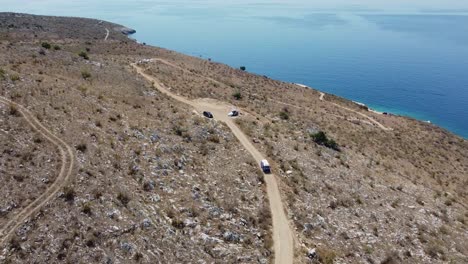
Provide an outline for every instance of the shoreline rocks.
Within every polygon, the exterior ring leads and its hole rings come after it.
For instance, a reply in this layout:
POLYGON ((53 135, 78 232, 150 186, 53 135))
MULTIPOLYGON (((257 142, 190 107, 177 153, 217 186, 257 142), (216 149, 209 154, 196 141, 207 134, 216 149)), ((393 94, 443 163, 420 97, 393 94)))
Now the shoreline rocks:
POLYGON ((124 27, 120 27, 122 28, 117 28, 117 31, 119 31, 123 34, 128 36, 129 35, 135 34, 136 32, 136 30, 130 28, 124 27))

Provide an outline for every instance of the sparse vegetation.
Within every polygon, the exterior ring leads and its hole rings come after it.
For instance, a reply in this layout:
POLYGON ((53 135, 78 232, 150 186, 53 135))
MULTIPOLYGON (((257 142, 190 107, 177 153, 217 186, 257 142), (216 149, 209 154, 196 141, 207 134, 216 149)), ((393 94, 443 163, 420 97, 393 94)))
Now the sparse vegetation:
MULTIPOLYGON (((69 183, 75 197, 66 202, 65 188, 59 190, 60 200, 51 200, 15 231, 20 236, 18 250, 9 250, 9 243, 4 244, 2 260, 6 263, 61 262, 83 259, 91 263, 108 261, 100 252, 112 252, 111 261, 125 263, 138 259, 142 262, 183 263, 192 261, 256 262, 267 263, 273 260, 271 228, 265 181, 273 175, 264 175, 248 153, 224 124, 199 117, 189 106, 177 102, 155 89, 159 83, 146 81, 130 69, 129 63, 145 58, 158 57, 188 71, 156 61, 142 65, 148 75, 156 76, 162 85, 180 96, 234 102, 246 114, 233 120, 257 149, 272 163, 286 211, 303 250, 317 249, 316 259, 310 261, 305 254, 295 254, 297 263, 365 262, 384 263, 398 262, 413 263, 444 262, 464 263, 468 253, 465 245, 467 225, 465 178, 468 163, 467 142, 443 130, 404 117, 367 113, 351 102, 329 94, 321 101, 318 92, 233 69, 223 64, 211 63, 162 49, 138 45, 115 33, 112 41, 103 42, 103 26, 96 26, 96 21, 66 33, 55 27, 53 38, 47 38, 50 25, 41 20, 36 22, 45 29, 36 37, 25 26, 14 41, 5 40, 0 44, 4 73, 3 96, 25 106, 51 132, 76 149, 72 176, 69 183), (334 104, 357 110, 394 129, 385 132, 362 116, 338 107, 334 104), (88 46, 103 67, 77 56, 79 50, 88 46), (61 52, 48 52, 37 39, 60 44, 61 52), (336 152, 324 147, 332 139, 339 141, 342 152, 336 152), (317 145, 310 134, 326 131, 317 145), (93 74, 86 82, 80 74, 83 68, 93 74), (22 82, 10 83, 12 73, 20 74, 22 82), (69 36, 73 41, 61 41, 56 34, 69 36), (281 121, 280 111, 284 111, 288 121, 281 121), (241 93, 241 99, 236 101, 235 91, 241 93), (37 56, 40 49, 48 56, 37 56), (212 82, 202 76, 208 76, 218 82, 212 82), (391 251, 396 250, 403 260, 391 251)), ((31 129, 25 118, 12 118, 8 104, 4 105, 0 125, 2 192, 7 194, 0 203, 0 225, 11 219, 54 184, 62 167, 61 154, 47 139, 31 129)), ((5 20, 14 25, 11 31, 23 24, 14 22, 25 18, 12 16, 5 20)))
POLYGON ((83 79, 87 80, 87 79, 91 78, 91 74, 90 72, 86 70, 82 70, 81 73, 83 79))
POLYGON ((63 190, 63 196, 66 201, 71 202, 75 199, 76 192, 75 192, 74 188, 70 186, 65 186, 63 190))
POLYGON ((123 205, 126 207, 130 201, 130 197, 125 193, 121 192, 119 192, 117 196, 117 198, 121 203, 123 205))
POLYGON ((426 253, 432 258, 436 259, 443 258, 445 255, 445 250, 439 243, 441 242, 437 241, 433 241, 427 246, 426 251, 426 253))
POLYGON ((85 203, 84 205, 83 203, 82 212, 87 215, 91 215, 92 213, 91 204, 89 203, 85 203))
POLYGON ((240 100, 242 99, 242 95, 240 91, 238 91, 233 94, 234 99, 239 100, 240 100))
POLYGON ((9 111, 8 111, 10 115, 15 116, 19 116, 20 114, 20 113, 16 105, 12 103, 10 103, 9 106, 9 111))
POLYGON ((87 148, 87 145, 84 143, 80 143, 82 144, 78 144, 76 147, 77 150, 83 153, 86 152, 87 148))
POLYGON ((21 243, 19 238, 15 235, 16 236, 13 236, 10 240, 9 246, 11 250, 17 250, 15 251, 21 250, 21 243))
POLYGON ((289 120, 289 113, 286 111, 281 111, 279 114, 280 118, 283 120, 289 120))
POLYGON ((87 60, 89 60, 89 56, 87 52, 85 51, 81 51, 78 55, 84 59, 87 60))
POLYGON ((50 49, 51 48, 51 44, 47 42, 43 42, 42 41, 41 46, 46 49, 50 49))
POLYGON ((17 74, 14 74, 10 75, 10 77, 11 81, 15 82, 20 80, 20 76, 17 74))
POLYGON ((332 149, 338 151, 340 150, 338 145, 333 139, 329 139, 323 131, 319 131, 319 132, 311 134, 310 135, 310 136, 315 143, 319 144, 332 149))
POLYGON ((173 219, 172 222, 172 226, 178 229, 183 229, 185 226, 184 222, 179 219, 173 219))
POLYGON ((325 264, 333 264, 335 259, 337 256, 337 254, 332 250, 324 248, 320 248, 318 249, 317 250, 318 256, 320 263, 325 264))

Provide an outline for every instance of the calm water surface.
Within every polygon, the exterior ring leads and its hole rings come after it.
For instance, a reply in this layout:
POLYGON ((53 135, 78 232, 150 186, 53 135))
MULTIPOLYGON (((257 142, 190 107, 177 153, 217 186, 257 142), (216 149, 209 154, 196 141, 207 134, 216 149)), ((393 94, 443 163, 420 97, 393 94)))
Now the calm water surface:
POLYGON ((38 14, 90 17, 108 20, 134 28, 138 31, 134 36, 139 41, 196 56, 200 56, 237 67, 243 65, 249 71, 285 81, 302 83, 318 89, 364 103, 378 110, 411 116, 421 120, 428 120, 468 139, 468 10, 428 10, 422 9, 386 11, 360 6, 319 7, 308 4, 268 4, 251 1, 233 4, 209 3, 205 1, 151 1, 145 0, 129 1, 99 1, 82 0, 69 3, 65 1, 24 1, 0 1, 0 11, 24 12, 38 14))

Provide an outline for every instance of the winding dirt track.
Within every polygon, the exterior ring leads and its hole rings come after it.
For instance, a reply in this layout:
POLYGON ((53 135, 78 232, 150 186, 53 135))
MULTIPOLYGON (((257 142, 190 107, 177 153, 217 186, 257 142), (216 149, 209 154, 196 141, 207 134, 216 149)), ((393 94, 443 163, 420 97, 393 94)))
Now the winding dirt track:
MULTIPOLYGON (((272 174, 265 175, 265 179, 273 223, 273 238, 274 244, 275 264, 288 264, 293 263, 294 255, 294 238, 290 227, 289 222, 284 210, 276 176, 272 174)), ((175 94, 171 92, 156 78, 145 73, 143 68, 139 67, 137 63, 133 63, 132 65, 141 76, 153 83, 158 90, 174 99, 189 105, 196 109, 198 112, 209 111, 213 113, 215 119, 222 121, 228 126, 240 142, 251 154, 257 162, 259 164, 264 157, 253 145, 246 135, 237 127, 232 118, 228 117, 227 113, 235 107, 228 104, 211 99, 204 99, 190 100, 184 97, 175 94)), ((161 61, 167 64, 185 71, 186 70, 161 59, 154 59, 151 61, 161 61)), ((208 77, 201 76, 214 81, 219 82, 208 77)))
POLYGON ((4 97, 0 97, 0 103, 8 106, 8 105, 16 107, 22 116, 33 129, 39 133, 60 150, 62 165, 59 174, 53 184, 40 196, 20 212, 13 216, 5 225, 0 228, 0 246, 4 245, 4 244, 20 225, 21 225, 30 217, 39 210, 43 206, 55 197, 60 190, 71 177, 73 169, 75 157, 72 148, 46 128, 35 118, 33 114, 24 107, 4 97))
MULTIPOLYGON (((385 131, 389 131, 393 130, 392 128, 388 128, 384 126, 384 125, 377 121, 373 118, 365 114, 355 110, 342 106, 336 103, 327 101, 328 102, 338 107, 355 113, 367 119, 385 131)), ((321 101, 325 101, 324 99, 325 93, 321 92, 320 93, 320 99, 321 101)))
POLYGON ((106 28, 105 27, 106 33, 106 37, 105 35, 104 41, 107 41, 108 37, 109 37, 110 31, 106 28))

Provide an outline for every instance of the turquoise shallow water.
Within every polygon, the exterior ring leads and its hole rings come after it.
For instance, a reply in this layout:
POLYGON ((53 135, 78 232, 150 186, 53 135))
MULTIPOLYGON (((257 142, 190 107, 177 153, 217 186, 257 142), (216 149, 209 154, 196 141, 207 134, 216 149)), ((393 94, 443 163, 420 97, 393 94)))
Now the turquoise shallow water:
POLYGON ((265 2, 241 1, 235 4, 200 1, 159 1, 137 0, 98 1, 82 0, 69 3, 62 1, 25 1, 2 3, 0 10, 39 14, 90 17, 113 21, 136 29, 135 38, 142 42, 225 63, 235 67, 246 66, 248 71, 290 82, 302 83, 320 90, 364 103, 378 110, 407 115, 422 120, 428 120, 468 139, 468 10, 413 9, 407 10, 371 8, 363 5, 322 7, 308 4, 265 4, 265 2))

